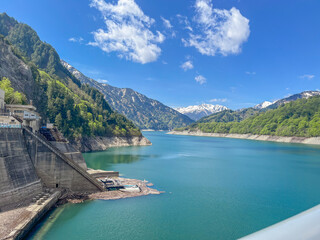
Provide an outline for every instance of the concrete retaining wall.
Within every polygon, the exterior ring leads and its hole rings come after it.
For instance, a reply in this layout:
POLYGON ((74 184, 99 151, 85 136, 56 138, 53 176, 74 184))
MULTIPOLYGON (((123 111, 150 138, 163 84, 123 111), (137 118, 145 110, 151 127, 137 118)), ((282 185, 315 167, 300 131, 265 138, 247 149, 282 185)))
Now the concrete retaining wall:
POLYGON ((69 189, 75 192, 92 192, 101 191, 95 185, 81 174, 81 170, 87 174, 79 165, 73 167, 55 153, 44 144, 29 133, 24 130, 24 135, 27 146, 28 151, 31 158, 36 169, 37 174, 41 179, 44 185, 49 188, 58 188, 69 189))
POLYGON ((8 235, 6 239, 11 240, 19 240, 24 238, 28 233, 49 210, 55 205, 59 198, 62 192, 58 191, 57 191, 48 198, 44 203, 40 205, 34 204, 30 206, 26 209, 27 214, 28 212, 28 217, 22 220, 22 222, 16 226, 14 230, 8 235))
POLYGON ((63 153, 78 164, 81 167, 85 170, 87 170, 87 166, 85 161, 83 157, 81 152, 74 148, 71 144, 64 142, 50 142, 51 144, 57 148, 63 153))
POLYGON ((95 178, 106 178, 119 177, 119 172, 113 171, 96 170, 92 169, 88 169, 87 172, 92 176, 95 178))
POLYGON ((27 204, 30 200, 34 196, 42 191, 42 185, 26 149, 22 133, 22 129, 0 129, 0 211, 4 211, 22 205, 27 204))

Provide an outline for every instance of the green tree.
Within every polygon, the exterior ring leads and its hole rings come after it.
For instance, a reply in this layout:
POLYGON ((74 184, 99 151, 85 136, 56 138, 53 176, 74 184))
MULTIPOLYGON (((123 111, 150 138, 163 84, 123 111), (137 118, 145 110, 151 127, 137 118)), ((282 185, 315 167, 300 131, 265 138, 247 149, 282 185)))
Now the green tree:
POLYGON ((7 78, 5 77, 4 76, 0 82, 0 88, 4 90, 5 92, 5 102, 8 104, 27 104, 27 100, 25 95, 24 94, 14 90, 11 86, 11 81, 7 78))

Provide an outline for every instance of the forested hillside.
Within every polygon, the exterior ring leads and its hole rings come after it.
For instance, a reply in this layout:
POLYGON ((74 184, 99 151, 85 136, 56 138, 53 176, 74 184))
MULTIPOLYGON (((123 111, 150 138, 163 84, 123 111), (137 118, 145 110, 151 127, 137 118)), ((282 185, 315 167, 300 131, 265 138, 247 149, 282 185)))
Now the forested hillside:
POLYGON ((66 137, 71 139, 78 138, 85 136, 140 136, 141 132, 134 124, 123 116, 113 111, 99 91, 87 85, 83 85, 62 65, 58 54, 52 46, 46 43, 42 42, 37 34, 32 28, 25 24, 20 23, 3 12, 0 16, 0 78, 5 77, 10 81, 13 88, 17 91, 24 93, 27 99, 33 101, 42 117, 43 121, 47 120, 56 124, 66 137))
POLYGON ((276 109, 259 112, 255 115, 239 122, 238 121, 224 122, 219 122, 214 120, 210 121, 204 121, 202 120, 185 128, 175 129, 179 131, 186 130, 195 131, 199 130, 208 133, 228 133, 247 134, 266 135, 287 136, 310 137, 320 136, 320 96, 315 96, 307 99, 301 99, 281 105, 276 109))
POLYGON ((213 122, 211 121, 220 122, 239 122, 243 120, 256 114, 262 110, 260 110, 252 108, 247 108, 245 109, 240 110, 236 111, 230 110, 225 110, 211 115, 203 118, 198 121, 200 123, 213 122))
POLYGON ((150 98, 129 88, 119 88, 106 84, 99 83, 93 79, 86 76, 66 62, 62 61, 63 65, 83 83, 85 83, 99 90, 103 93, 106 100, 116 111, 123 114, 138 126, 143 129, 166 130, 189 125, 193 122, 188 116, 184 115, 160 102, 150 98))

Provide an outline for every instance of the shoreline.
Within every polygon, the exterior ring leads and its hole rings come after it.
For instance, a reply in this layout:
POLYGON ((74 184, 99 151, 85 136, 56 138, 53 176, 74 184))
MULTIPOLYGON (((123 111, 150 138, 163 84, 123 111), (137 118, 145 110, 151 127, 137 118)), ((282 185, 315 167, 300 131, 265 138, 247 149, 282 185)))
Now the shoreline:
MULTIPOLYGON (((83 203, 84 201, 91 200, 115 200, 129 198, 144 196, 151 195, 158 195, 165 192, 161 191, 156 190, 158 189, 150 188, 154 185, 148 181, 144 180, 131 179, 127 178, 119 177, 113 177, 111 178, 119 181, 124 185, 138 185, 142 191, 138 192, 123 192, 118 190, 114 191, 109 191, 97 192, 86 194, 76 194, 67 196, 64 198, 59 200, 58 203, 59 206, 63 205, 66 203, 74 203, 72 204, 83 203)), ((104 179, 104 177, 99 177, 101 178, 96 178, 99 179, 104 179)))
POLYGON ((95 136, 97 137, 92 137, 84 138, 79 141, 74 141, 70 142, 70 144, 82 153, 90 152, 103 151, 104 151, 110 148, 117 147, 139 146, 151 146, 152 144, 146 137, 142 136, 120 137, 101 137, 95 136))
POLYGON ((118 177, 113 179, 120 180, 123 185, 138 185, 142 191, 137 193, 131 192, 133 193, 127 192, 117 191, 113 191, 97 192, 89 195, 89 200, 113 200, 129 198, 136 197, 151 195, 158 195, 165 192, 163 192, 159 191, 153 188, 149 188, 154 185, 153 184, 145 180, 144 181, 135 179, 131 179, 127 178, 118 177))
POLYGON ((167 133, 168 134, 175 135, 196 136, 224 138, 245 139, 249 140, 266 141, 272 142, 287 143, 307 144, 312 145, 320 145, 320 137, 313 137, 309 138, 305 137, 288 137, 278 136, 264 135, 242 134, 236 134, 214 133, 204 133, 200 131, 172 131, 167 133))

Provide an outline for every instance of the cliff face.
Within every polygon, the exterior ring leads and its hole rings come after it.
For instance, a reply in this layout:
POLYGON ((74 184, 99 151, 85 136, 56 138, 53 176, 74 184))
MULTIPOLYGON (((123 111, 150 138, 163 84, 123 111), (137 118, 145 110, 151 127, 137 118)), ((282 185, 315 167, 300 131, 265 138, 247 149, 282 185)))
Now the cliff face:
POLYGON ((138 137, 92 137, 82 138, 81 140, 77 141, 73 141, 72 144, 75 148, 82 152, 101 151, 105 150, 111 147, 133 146, 145 146, 152 145, 152 143, 146 138, 142 136, 138 137))
POLYGON ((14 53, 11 46, 7 43, 5 39, 0 37, 0 77, 8 77, 14 87, 16 91, 22 92, 26 95, 28 99, 34 99, 34 92, 33 88, 34 84, 34 81, 30 67, 26 64, 19 58, 14 53))

